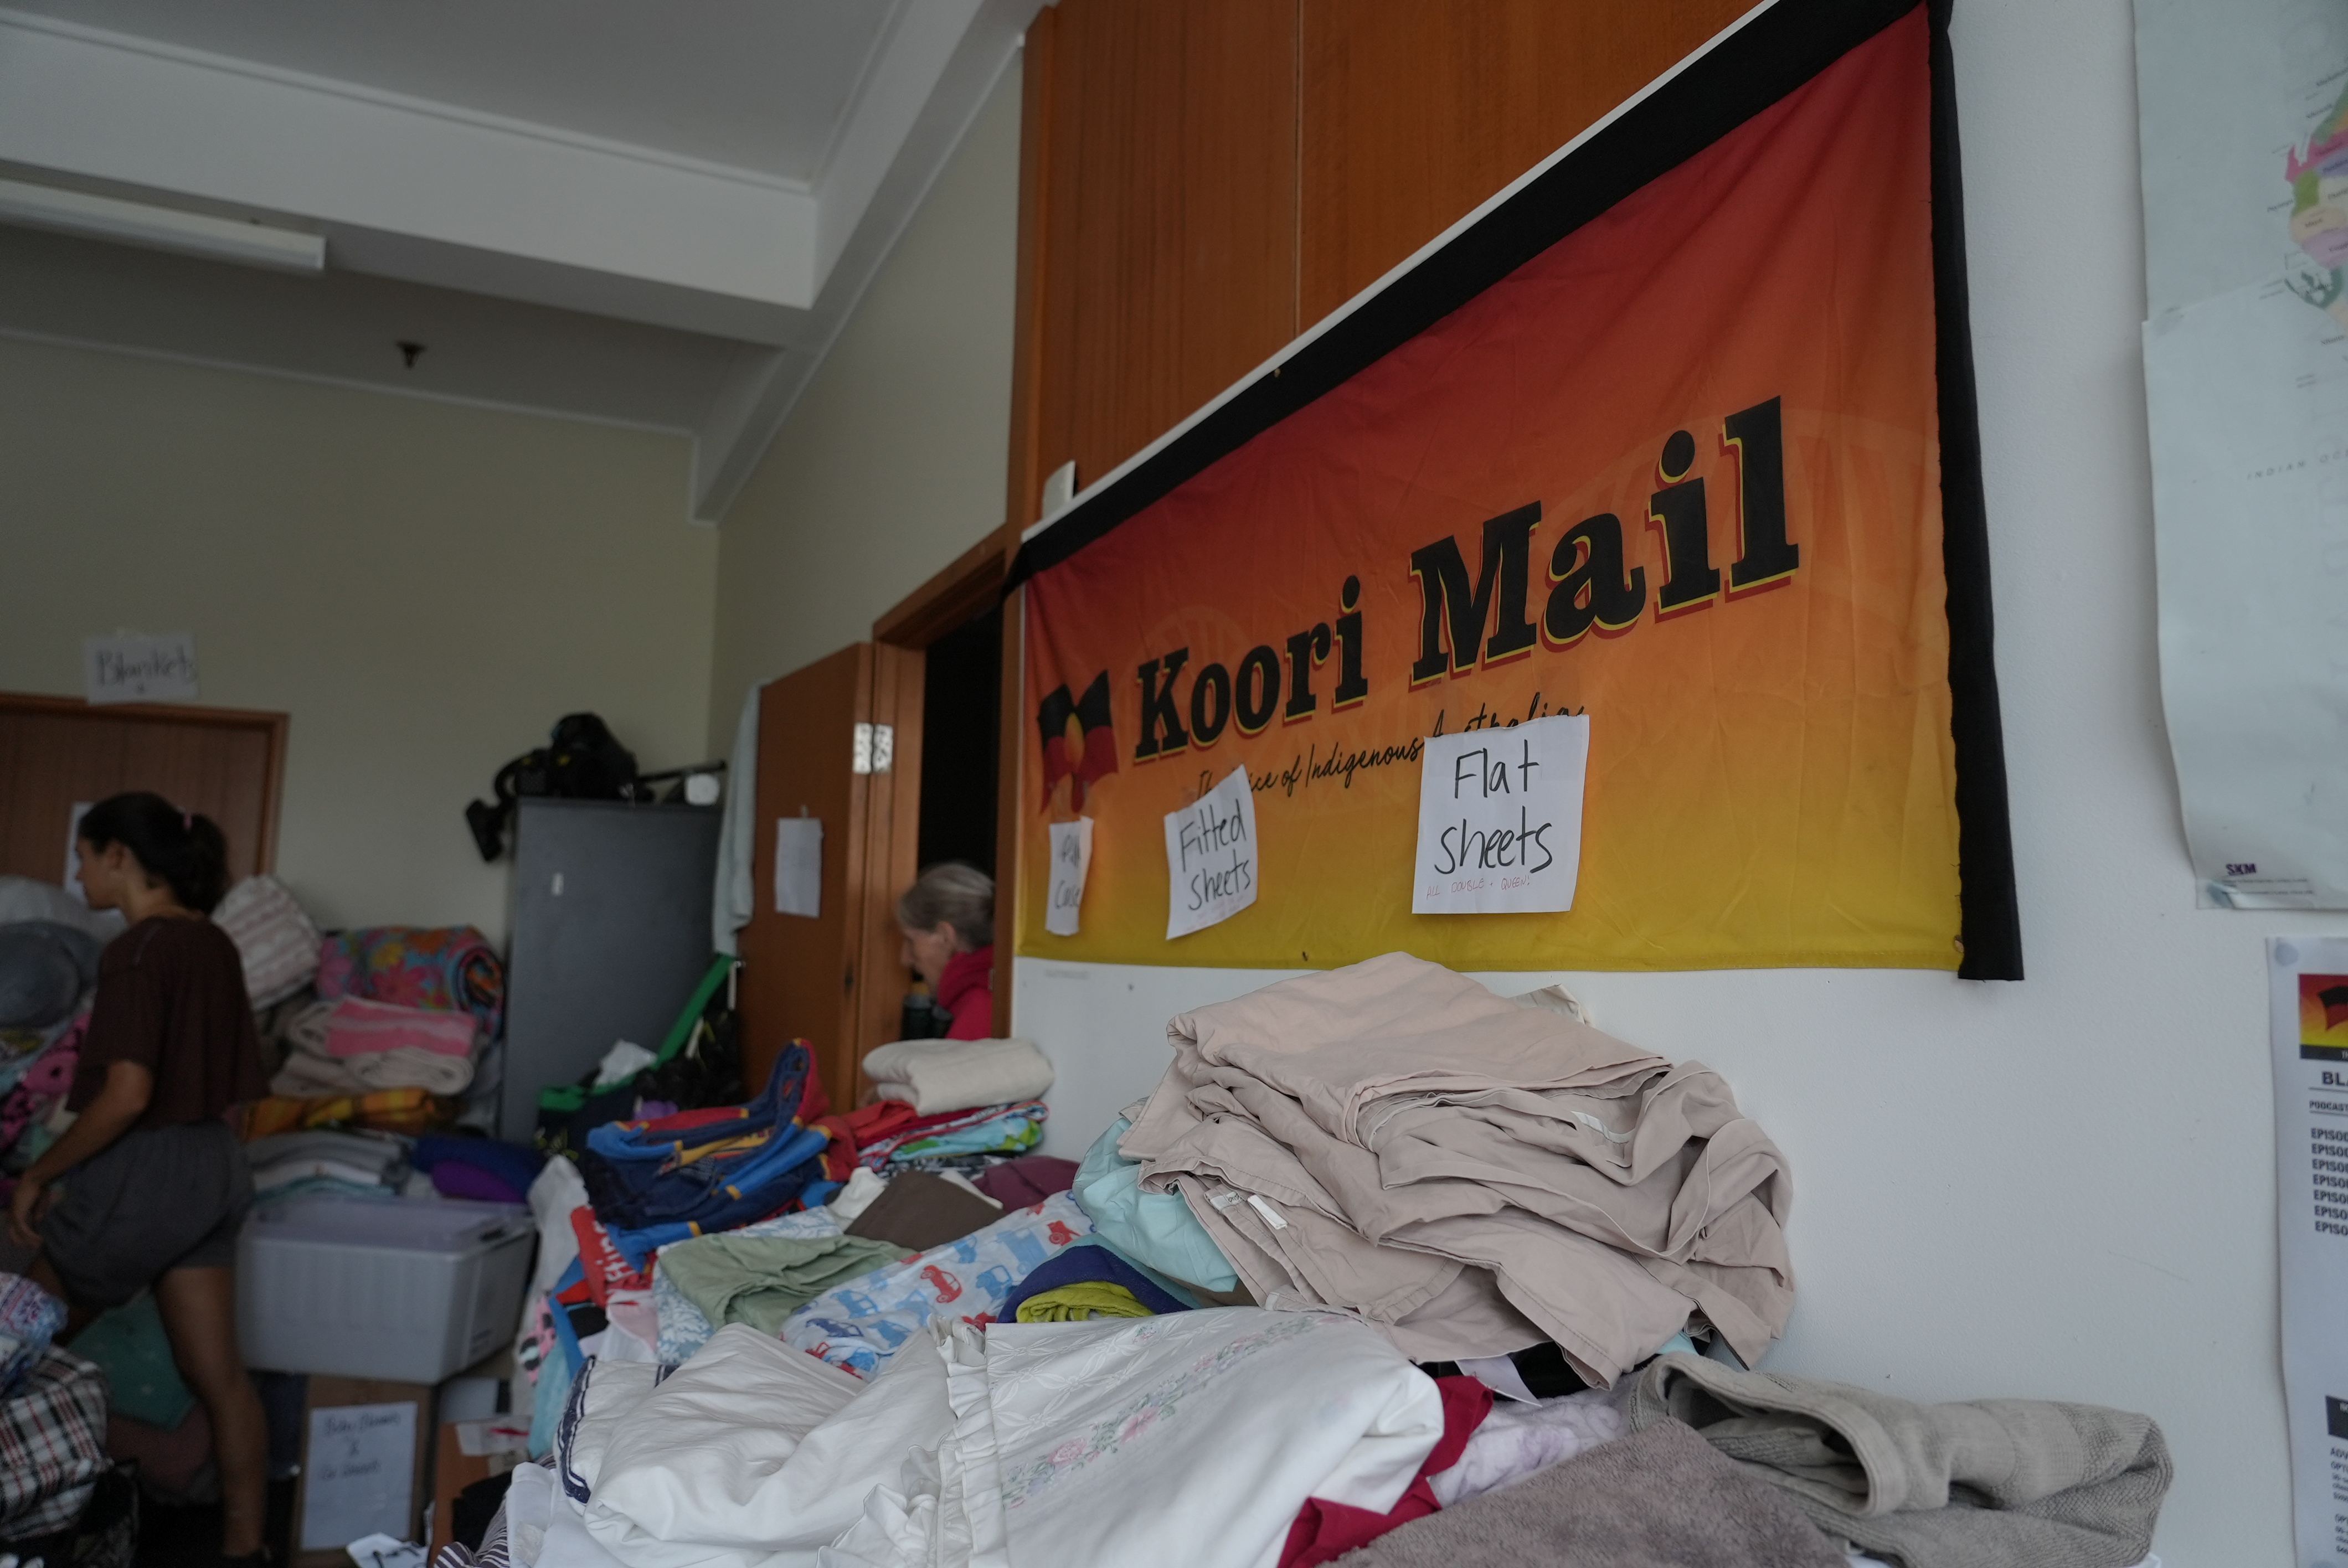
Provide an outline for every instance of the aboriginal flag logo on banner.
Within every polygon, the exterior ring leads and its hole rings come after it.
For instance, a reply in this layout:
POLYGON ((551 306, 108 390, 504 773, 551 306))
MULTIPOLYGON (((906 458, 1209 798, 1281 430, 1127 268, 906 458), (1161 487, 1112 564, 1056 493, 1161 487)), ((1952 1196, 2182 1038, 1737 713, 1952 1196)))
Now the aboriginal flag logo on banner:
POLYGON ((1731 31, 1287 354, 1032 532, 1014 573, 1025 585, 1027 711, 1038 718, 1042 791, 1024 802, 1017 950, 1081 960, 1324 967, 1400 948, 1464 968, 1669 968, 1805 965, 1941 968, 1987 979, 2020 976, 1989 617, 1944 16, 1923 5, 1784 0, 1731 31), (1563 913, 1411 914, 1421 759, 1429 739, 1559 715, 1588 718, 1578 895, 1563 913), (1164 821, 1241 767, 1252 790, 1260 887, 1253 904, 1219 924, 1169 941, 1164 821), (1045 825, 1083 814, 1095 823, 1079 934, 1044 930, 1045 825))

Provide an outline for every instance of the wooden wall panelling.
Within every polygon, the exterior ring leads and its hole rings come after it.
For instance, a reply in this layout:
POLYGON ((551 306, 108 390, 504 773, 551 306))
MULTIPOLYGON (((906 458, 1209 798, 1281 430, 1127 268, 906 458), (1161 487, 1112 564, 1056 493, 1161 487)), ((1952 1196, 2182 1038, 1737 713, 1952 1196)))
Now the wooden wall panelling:
POLYGON ((874 647, 860 643, 767 684, 760 696, 754 844, 754 913, 737 938, 743 967, 739 994, 746 1085, 755 1095, 788 1040, 808 1039, 826 1090, 836 1107, 854 1102, 855 964, 860 953, 860 909, 850 897, 862 880, 850 863, 860 861, 866 835, 866 776, 851 772, 853 725, 870 720, 874 647), (819 915, 813 918, 777 912, 773 875, 778 817, 818 817, 825 824, 819 915))
POLYGON ((1301 0, 1301 323, 1317 322, 1727 26, 1748 8, 1748 0, 1301 0))
POLYGON ((1081 485, 1093 482, 1276 351, 1297 331, 1296 18, 1292 6, 1254 0, 1062 0, 1033 31, 1025 128, 1034 155, 1032 192, 1023 179, 1023 212, 1041 241, 1023 248, 1021 297, 1035 308, 1014 371, 1014 520, 1036 518, 1042 477, 1073 457, 1081 485))
POLYGON ((273 867, 288 722, 283 713, 170 704, 89 705, 78 699, 0 692, 0 872, 57 883, 63 876, 71 806, 129 790, 152 790, 185 810, 211 816, 223 828, 232 880, 273 867))
MULTIPOLYGON (((1057 55, 1057 6, 1045 6, 1032 22, 1025 37, 1022 68, 1023 98, 1012 389, 1004 528, 1011 538, 1005 552, 1015 552, 1019 533, 1038 517, 1042 479, 1040 388, 1045 381, 1042 283, 1045 257, 1045 215, 1047 210, 1055 126, 1051 110, 1057 55)), ((1017 636, 1006 617, 1006 640, 1017 636)))
POLYGON ((880 643, 873 648, 872 723, 891 725, 893 753, 890 770, 869 777, 865 853, 862 857, 860 957, 855 978, 857 1020, 853 1046, 857 1072, 840 1078, 835 1105, 845 1110, 861 1091, 860 1062, 865 1052, 900 1037, 902 1002, 913 978, 901 960, 901 936, 895 914, 896 898, 919 876, 918 861, 925 655, 922 650, 880 643))

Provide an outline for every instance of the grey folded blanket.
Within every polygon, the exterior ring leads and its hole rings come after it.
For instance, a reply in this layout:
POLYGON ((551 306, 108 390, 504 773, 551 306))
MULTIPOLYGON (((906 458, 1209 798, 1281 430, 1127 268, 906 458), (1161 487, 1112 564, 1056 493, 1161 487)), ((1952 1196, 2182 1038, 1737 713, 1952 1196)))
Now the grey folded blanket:
POLYGON ((1856 1387, 1771 1373, 1738 1370, 1698 1357, 1674 1353, 1650 1363, 1636 1381, 1625 1414, 1633 1431, 1655 1423, 1685 1422, 1718 1450, 1777 1488, 1828 1535, 1913 1568, 2127 1568, 2148 1554, 2159 1505, 2174 1471, 2160 1429, 2148 1416, 2087 1405, 2011 1399, 1922 1405, 1856 1387))
POLYGON ((1338 1560, 1338 1568, 1478 1568, 1487 1564, 1523 1568, 1847 1568, 1847 1560, 1783 1495, 1725 1458, 1684 1425, 1663 1419, 1633 1435, 1605 1443, 1504 1490, 1488 1493, 1404 1525, 1338 1560))

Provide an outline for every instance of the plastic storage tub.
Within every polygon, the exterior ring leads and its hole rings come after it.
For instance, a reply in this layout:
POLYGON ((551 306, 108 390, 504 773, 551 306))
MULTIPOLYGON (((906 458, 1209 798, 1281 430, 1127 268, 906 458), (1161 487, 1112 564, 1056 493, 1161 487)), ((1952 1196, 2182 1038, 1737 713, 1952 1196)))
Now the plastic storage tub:
POLYGON ((448 1200, 373 1200, 324 1196, 295 1200, 255 1213, 240 1235, 238 1296, 239 1337, 246 1363, 257 1368, 434 1384, 479 1361, 515 1334, 536 1233, 529 1210, 520 1205, 448 1200))

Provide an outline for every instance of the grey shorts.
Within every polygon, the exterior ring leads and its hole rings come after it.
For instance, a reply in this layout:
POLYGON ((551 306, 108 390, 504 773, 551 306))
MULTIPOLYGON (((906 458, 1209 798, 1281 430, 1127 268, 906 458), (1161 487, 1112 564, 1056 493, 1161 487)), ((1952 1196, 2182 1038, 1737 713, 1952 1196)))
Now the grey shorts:
POLYGON ((232 1266, 238 1234, 252 1202, 252 1180, 242 1146, 224 1122, 211 1122, 130 1132, 60 1180, 58 1197, 39 1227, 45 1254, 74 1304, 99 1310, 122 1304, 171 1268, 232 1266))

